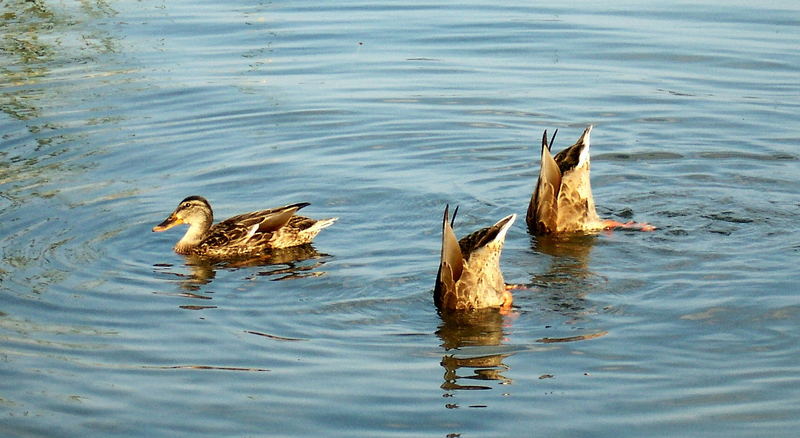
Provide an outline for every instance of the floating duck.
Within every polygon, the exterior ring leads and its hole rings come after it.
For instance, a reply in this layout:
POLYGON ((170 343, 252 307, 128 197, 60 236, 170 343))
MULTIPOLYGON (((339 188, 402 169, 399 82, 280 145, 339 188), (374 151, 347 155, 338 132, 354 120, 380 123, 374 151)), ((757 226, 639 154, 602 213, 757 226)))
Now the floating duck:
POLYGON ((333 224, 338 218, 316 220, 294 214, 310 203, 300 203, 238 215, 213 225, 213 211, 208 201, 200 196, 190 196, 183 200, 167 219, 151 230, 159 233, 180 224, 189 224, 189 229, 174 247, 175 252, 182 254, 189 254, 221 258, 251 255, 256 255, 275 249, 292 247, 310 243, 321 230, 333 224))
POLYGON ((528 228, 532 234, 546 234, 580 232, 594 232, 606 229, 621 228, 631 228, 650 232, 656 228, 646 223, 628 222, 624 223, 612 220, 602 219, 597 214, 590 183, 590 136, 593 126, 589 125, 575 144, 552 156, 550 152, 557 130, 553 135, 548 146, 546 129, 542 137, 541 164, 539 177, 530 202, 526 217, 528 228))
POLYGON ((495 307, 510 309, 512 302, 512 296, 504 281, 499 262, 506 234, 516 218, 514 214, 505 217, 490 227, 479 229, 458 241, 452 228, 458 208, 454 211, 452 223, 449 218, 449 205, 444 212, 442 231, 442 244, 441 259, 434 290, 434 300, 437 307, 443 310, 468 310, 495 307))

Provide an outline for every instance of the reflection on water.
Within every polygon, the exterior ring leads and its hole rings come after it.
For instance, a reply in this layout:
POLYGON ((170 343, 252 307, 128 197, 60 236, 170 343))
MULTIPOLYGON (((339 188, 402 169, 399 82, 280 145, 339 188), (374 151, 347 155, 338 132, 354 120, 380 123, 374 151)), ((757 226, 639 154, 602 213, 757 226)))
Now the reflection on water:
POLYGON ((589 279, 596 276, 589 269, 590 255, 597 238, 597 235, 585 234, 576 234, 572 235, 553 235, 537 236, 532 238, 532 247, 534 251, 552 256, 553 263, 546 273, 538 275, 534 278, 551 284, 556 283, 568 283, 577 280, 589 279))
POLYGON ((293 247, 273 250, 266 254, 251 257, 221 260, 193 255, 184 256, 189 273, 175 271, 172 264, 154 264, 154 272, 177 278, 179 287, 186 292, 180 295, 194 298, 211 299, 205 295, 194 293, 213 281, 216 276, 218 270, 233 270, 243 268, 251 268, 264 267, 269 269, 257 271, 253 276, 263 276, 270 277, 274 281, 279 281, 310 277, 322 276, 326 272, 317 270, 326 263, 324 259, 330 257, 328 254, 320 253, 310 244, 293 247))
POLYGON ((0 244, 0 436, 198 435, 256 436, 275 429, 285 436, 480 436, 520 436, 535 429, 545 436, 645 436, 655 428, 679 435, 740 431, 732 435, 795 436, 797 360, 796 243, 786 238, 796 221, 797 128, 792 94, 798 62, 791 5, 693 4, 679 14, 655 3, 630 11, 622 1, 595 8, 554 3, 543 9, 526 3, 444 2, 440 4, 241 2, 3 0, 0 4, 0 244), (531 241, 522 231, 510 235, 506 277, 535 286, 519 292, 515 315, 491 311, 436 316, 429 297, 430 261, 439 251, 428 212, 455 196, 483 215, 530 199, 530 132, 538 126, 583 126, 586 122, 604 126, 598 142, 597 182, 609 211, 638 211, 667 230, 653 235, 543 237, 531 241), (229 199, 233 211, 255 199, 306 200, 343 219, 342 231, 321 236, 334 254, 275 252, 265 259, 219 262, 174 256, 148 238, 147 221, 160 212, 159 201, 192 191, 229 199), (440 409, 447 402, 471 406, 493 403, 489 410, 440 409), (620 250, 636 263, 626 267, 607 259, 620 250), (679 28, 683 38, 661 30, 679 28))
POLYGON ((504 328, 507 316, 496 309, 482 309, 468 312, 440 312, 441 323, 436 333, 442 341, 441 345, 448 353, 443 356, 441 364, 445 371, 441 388, 447 391, 458 390, 478 390, 491 389, 491 386, 464 382, 464 380, 475 381, 497 381, 501 384, 507 384, 513 381, 501 374, 509 369, 503 361, 510 353, 492 353, 490 348, 480 348, 501 346, 506 335, 504 328), (471 370, 472 374, 458 375, 461 369, 471 370))
MULTIPOLYGON (((76 258, 60 258, 61 254, 75 248, 77 240, 71 230, 76 226, 90 226, 96 215, 90 219, 75 211, 66 211, 59 195, 72 183, 71 178, 81 176, 94 166, 94 162, 85 158, 97 153, 106 140, 93 139, 88 126, 93 126, 92 131, 100 130, 98 125, 117 120, 96 115, 87 120, 88 106, 95 106, 101 95, 94 77, 112 66, 94 63, 96 58, 116 52, 116 36, 102 26, 93 26, 90 22, 112 16, 116 13, 102 1, 84 1, 72 5, 56 4, 52 2, 11 0, 0 2, 0 91, 0 133, 0 205, 3 209, 5 223, 15 223, 14 233, 5 234, 6 242, 2 250, 2 264, 17 271, 17 279, 27 278, 20 284, 35 294, 65 280, 71 266, 54 266, 53 259, 70 263, 76 258)), ((86 187, 98 188, 96 181, 86 187)), ((84 253, 95 254, 90 248, 84 253)))
POLYGON ((597 239, 597 235, 585 234, 573 234, 571 235, 548 235, 532 237, 531 243, 533 251, 551 256, 551 264, 545 272, 535 274, 532 278, 532 285, 548 293, 548 305, 551 310, 574 317, 579 317, 587 311, 586 295, 603 279, 589 269, 591 251, 597 239))
MULTIPOLYGON (((33 120, 47 115, 42 109, 59 101, 57 97, 75 87, 75 83, 53 87, 55 72, 70 64, 84 65, 98 55, 116 52, 116 38, 101 27, 86 26, 86 21, 113 16, 116 12, 103 1, 82 1, 78 6, 79 10, 71 12, 66 8, 53 6, 41 1, 11 1, 0 2, 0 15, 4 21, 0 38, 0 75, 5 81, 4 91, 0 96, 0 110, 17 120, 33 120)), ((32 133, 44 129, 55 129, 46 124, 28 127, 32 133)))

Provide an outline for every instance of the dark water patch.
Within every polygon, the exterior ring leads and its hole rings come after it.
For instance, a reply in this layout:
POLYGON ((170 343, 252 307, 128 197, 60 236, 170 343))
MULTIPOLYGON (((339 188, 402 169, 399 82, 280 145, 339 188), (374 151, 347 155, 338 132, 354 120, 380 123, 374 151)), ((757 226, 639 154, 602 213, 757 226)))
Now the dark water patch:
POLYGON ((176 369, 199 370, 234 371, 257 372, 266 372, 271 371, 267 369, 257 368, 225 367, 227 366, 200 365, 171 365, 167 366, 156 367, 150 366, 145 368, 168 369, 176 369))
POLYGON ((679 154, 667 152, 640 152, 635 154, 627 153, 600 153, 592 155, 592 161, 644 161, 667 160, 679 160, 684 158, 684 156, 679 154))
POLYGON ((697 154, 699 158, 705 159, 720 160, 735 159, 761 161, 796 161, 797 157, 793 155, 779 152, 771 155, 747 153, 738 151, 715 151, 713 152, 700 152, 697 154))
POLYGON ((608 332, 600 332, 584 335, 580 335, 567 337, 557 338, 542 338, 537 340, 536 342, 547 343, 551 343, 572 342, 588 340, 599 338, 608 334, 608 332))
POLYGON ((270 339, 282 341, 302 341, 305 339, 297 338, 291 338, 274 335, 269 334, 255 331, 245 330, 245 332, 251 334, 263 337, 270 339))
POLYGON ((209 306, 189 305, 180 305, 179 308, 189 310, 201 310, 214 309, 218 307, 216 306, 209 306))
POLYGON ((720 213, 714 213, 702 216, 702 217, 713 220, 740 224, 751 223, 755 221, 752 219, 740 217, 735 216, 733 212, 722 212, 720 213))

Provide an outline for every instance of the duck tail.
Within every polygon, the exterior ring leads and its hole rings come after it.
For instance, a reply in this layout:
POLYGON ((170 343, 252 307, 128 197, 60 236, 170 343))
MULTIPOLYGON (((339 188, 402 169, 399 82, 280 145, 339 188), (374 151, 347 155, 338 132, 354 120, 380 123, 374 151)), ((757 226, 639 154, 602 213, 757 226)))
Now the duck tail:
POLYGON ((312 227, 313 228, 317 228, 315 229, 321 230, 330 226, 334 224, 339 218, 338 217, 334 217, 332 218, 322 219, 316 222, 312 227))

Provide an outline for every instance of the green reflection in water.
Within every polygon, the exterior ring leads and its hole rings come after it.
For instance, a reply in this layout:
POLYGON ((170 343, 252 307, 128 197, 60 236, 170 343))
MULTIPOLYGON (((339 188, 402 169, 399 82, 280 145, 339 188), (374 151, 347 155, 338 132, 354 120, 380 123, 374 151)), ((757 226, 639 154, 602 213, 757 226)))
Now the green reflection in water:
MULTIPOLYGON (((0 34, 0 72, 3 92, 0 96, 0 109, 15 120, 33 120, 45 115, 44 108, 62 103, 58 97, 74 87, 63 75, 72 72, 81 72, 97 67, 89 64, 100 55, 114 53, 118 44, 114 35, 93 26, 94 22, 103 18, 112 16, 116 13, 103 1, 82 1, 72 7, 63 3, 53 4, 39 0, 35 1, 17 0, 0 2, 0 14, 3 20, 2 34, 0 34)), ((54 126, 46 126, 46 122, 31 125, 31 132, 38 132, 54 126)))
POLYGON ((89 215, 93 213, 72 211, 58 195, 95 164, 90 158, 105 141, 91 138, 96 129, 88 131, 87 126, 116 123, 120 120, 100 113, 85 103, 100 100, 103 96, 98 94, 98 77, 108 78, 122 71, 118 66, 119 37, 104 24, 117 13, 104 1, 51 2, 40 0, 13 0, 0 2, 0 100, 0 216, 2 243, 0 273, 3 286, 27 293, 40 294, 51 285, 64 280, 70 267, 55 267, 53 253, 74 253, 75 228, 89 221, 80 214, 89 215))
POLYGON ((0 121, 2 132, 0 155, 0 194, 15 205, 30 197, 50 198, 58 192, 60 186, 53 183, 65 175, 91 167, 89 163, 80 163, 80 158, 91 152, 85 145, 91 144, 81 127, 119 121, 106 115, 88 114, 91 109, 82 110, 81 103, 96 84, 95 77, 114 74, 113 63, 99 57, 116 53, 117 37, 98 25, 104 19, 117 14, 103 1, 82 1, 73 3, 17 0, 0 2, 0 16, 4 20, 0 36, 0 111, 9 117, 0 121), (111 66, 113 71, 103 73, 111 66))

